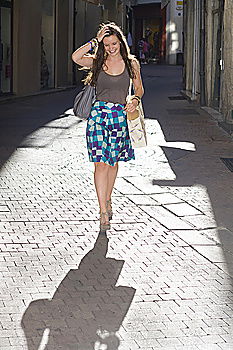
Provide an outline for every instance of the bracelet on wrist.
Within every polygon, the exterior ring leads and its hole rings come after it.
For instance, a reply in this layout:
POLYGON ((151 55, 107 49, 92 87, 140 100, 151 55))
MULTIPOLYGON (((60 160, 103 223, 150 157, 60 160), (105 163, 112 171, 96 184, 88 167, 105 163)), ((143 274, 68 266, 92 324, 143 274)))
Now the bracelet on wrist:
POLYGON ((92 50, 92 41, 88 41, 88 44, 89 42, 91 46, 90 50, 92 50))
POLYGON ((138 106, 141 100, 142 99, 138 96, 134 96, 132 99, 133 101, 133 99, 137 100, 138 104, 138 106))
POLYGON ((139 100, 137 99, 132 99, 137 101, 137 107, 139 104, 139 100))
POLYGON ((97 46, 98 40, 95 38, 94 38, 89 41, 87 42, 91 44, 91 50, 97 46))
POLYGON ((98 42, 97 38, 93 38, 92 41, 93 42, 95 46, 99 43, 98 42))

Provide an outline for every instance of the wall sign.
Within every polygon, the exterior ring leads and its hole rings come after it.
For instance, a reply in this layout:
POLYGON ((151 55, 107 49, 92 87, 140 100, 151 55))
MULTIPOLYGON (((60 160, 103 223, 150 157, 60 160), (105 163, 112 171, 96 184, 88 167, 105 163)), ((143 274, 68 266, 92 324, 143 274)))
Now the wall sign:
POLYGON ((179 0, 181 1, 178 1, 176 0, 176 16, 177 16, 181 17, 183 14, 183 1, 179 0))

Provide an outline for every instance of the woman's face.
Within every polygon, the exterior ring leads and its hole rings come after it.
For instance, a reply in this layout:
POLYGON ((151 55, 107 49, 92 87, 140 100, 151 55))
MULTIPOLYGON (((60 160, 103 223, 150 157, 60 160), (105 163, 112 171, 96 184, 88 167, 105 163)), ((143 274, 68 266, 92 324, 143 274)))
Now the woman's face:
POLYGON ((106 53, 110 56, 115 56, 119 54, 120 52, 120 41, 115 34, 107 37, 106 36, 103 40, 104 48, 106 53))

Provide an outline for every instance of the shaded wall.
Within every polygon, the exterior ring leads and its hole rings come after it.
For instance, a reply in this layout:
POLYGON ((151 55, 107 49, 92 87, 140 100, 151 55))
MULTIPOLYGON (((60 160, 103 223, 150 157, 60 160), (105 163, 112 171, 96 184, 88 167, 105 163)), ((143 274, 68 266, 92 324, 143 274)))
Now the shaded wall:
POLYGON ((68 55, 67 55, 69 48, 69 43, 68 39, 70 34, 72 36, 73 33, 69 33, 69 1, 57 0, 56 9, 56 38, 55 61, 55 86, 57 87, 61 86, 65 86, 69 84, 68 77, 68 55))
POLYGON ((130 0, 125 0, 121 3, 116 0, 110 0, 104 1, 105 6, 98 6, 99 2, 93 0, 93 3, 82 0, 54 0, 54 13, 50 19, 50 26, 43 26, 43 34, 42 31, 42 24, 47 22, 43 16, 42 5, 42 0, 15 0, 13 8, 13 93, 19 96, 28 95, 52 88, 56 88, 70 86, 79 82, 83 74, 79 72, 72 62, 71 57, 73 50, 81 45, 95 36, 100 23, 108 20, 117 22, 121 26, 126 24, 125 9, 130 0), (53 42, 53 44, 44 41, 44 46, 42 50, 41 39, 41 38, 47 35, 53 42), (41 73, 41 61, 44 61, 45 71, 41 73), (49 84, 48 79, 46 84, 46 75, 49 76, 49 84), (48 65, 48 70, 46 67, 46 58, 48 65), (45 55, 41 55, 44 49, 45 55), (45 84, 41 83, 45 80, 45 84))
POLYGON ((14 74, 13 83, 13 92, 18 95, 25 95, 40 90, 40 78, 41 36, 40 32, 41 24, 41 18, 40 14, 41 8, 41 2, 37 0, 15 0, 13 10, 13 70, 14 74))
MULTIPOLYGON (((74 49, 75 49, 86 43, 88 41, 95 37, 100 23, 103 21, 103 10, 101 7, 94 4, 83 1, 76 0, 75 5, 75 10, 74 33, 74 49)), ((74 63, 74 80, 75 84, 79 84, 83 78, 85 73, 82 71, 80 71, 78 66, 74 63)))
MULTIPOLYGON (((39 92, 41 89, 41 62, 42 10, 42 4, 41 0, 15 0, 13 8, 13 92, 17 95, 21 96, 39 92)), ((71 50, 71 39, 73 36, 72 26, 69 25, 73 20, 73 13, 71 17, 70 8, 74 0, 56 0, 54 8, 54 27, 52 33, 55 42, 54 51, 54 62, 50 71, 50 76, 55 76, 55 80, 53 79, 52 87, 60 87, 72 85, 72 77, 71 73, 72 67, 69 62, 71 50)))

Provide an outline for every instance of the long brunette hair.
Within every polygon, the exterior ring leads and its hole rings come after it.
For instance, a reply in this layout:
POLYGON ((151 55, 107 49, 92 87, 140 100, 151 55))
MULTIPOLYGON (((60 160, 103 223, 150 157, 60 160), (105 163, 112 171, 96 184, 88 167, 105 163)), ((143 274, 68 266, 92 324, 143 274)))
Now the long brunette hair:
MULTIPOLYGON (((100 28, 97 34, 106 26, 109 30, 108 34, 105 35, 106 38, 112 35, 116 35, 120 42, 120 53, 125 63, 126 68, 131 79, 135 78, 135 73, 131 62, 137 60, 131 53, 125 37, 121 29, 113 22, 109 23, 104 23, 100 25, 100 28)), ((93 58, 93 65, 90 69, 90 71, 87 76, 84 80, 84 83, 87 84, 95 85, 97 81, 99 74, 103 67, 105 63, 107 57, 105 51, 103 40, 97 44, 93 58)))

